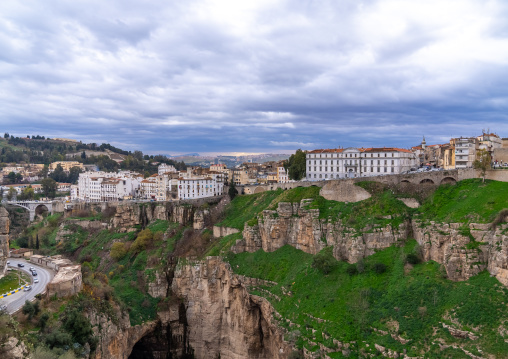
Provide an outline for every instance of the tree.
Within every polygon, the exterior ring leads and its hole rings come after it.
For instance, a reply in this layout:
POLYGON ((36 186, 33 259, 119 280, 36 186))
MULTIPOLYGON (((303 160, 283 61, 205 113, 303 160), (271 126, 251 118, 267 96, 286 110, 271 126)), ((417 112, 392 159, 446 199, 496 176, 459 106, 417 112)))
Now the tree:
POLYGON ((84 159, 86 159, 87 158, 86 153, 84 150, 81 154, 81 158, 84 159))
POLYGON ((24 306, 23 304, 22 310, 23 314, 27 315, 29 320, 30 320, 33 318, 36 313, 36 309, 34 305, 30 302, 27 300, 26 299, 24 306))
POLYGON ((117 261, 124 257, 127 253, 127 249, 125 247, 124 243, 120 242, 114 242, 111 248, 110 255, 110 256, 117 261))
POLYGON ((228 194, 230 198, 230 200, 233 200, 236 195, 237 195, 238 191, 236 190, 236 186, 234 180, 234 175, 230 181, 229 185, 228 194))
POLYGON ((320 271, 324 274, 328 274, 333 270, 337 263, 337 260, 333 256, 332 251, 332 247, 327 247, 320 252, 314 256, 312 266, 320 271))
POLYGON ((13 199, 17 193, 16 189, 14 187, 10 187, 7 194, 7 198, 9 201, 13 199))
POLYGON ((38 235, 38 232, 36 235, 36 246, 35 246, 38 251, 40 248, 40 243, 38 235))
POLYGON ((31 186, 30 184, 28 187, 23 190, 21 194, 19 199, 22 200, 33 200, 35 195, 34 190, 31 186))
POLYGON ((10 137, 9 134, 10 133, 4 133, 4 138, 7 139, 10 137))
POLYGON ((10 183, 12 184, 16 183, 16 174, 15 172, 11 172, 7 175, 7 179, 8 178, 10 183))
POLYGON ((53 198, 56 196, 57 184, 57 183, 54 179, 47 177, 49 178, 46 178, 41 181, 42 189, 43 192, 46 197, 53 198))
POLYGON ((476 155, 476 159, 473 164, 473 168, 480 170, 481 175, 483 180, 484 183, 487 170, 491 168, 491 163, 492 159, 490 154, 487 150, 483 149, 479 149, 476 155))
POLYGON ((295 180, 300 180, 306 176, 306 153, 300 149, 298 149, 295 154, 291 155, 289 159, 284 166, 287 172, 290 179, 295 180))
POLYGON ((39 175, 40 176, 44 178, 47 178, 49 170, 49 168, 46 164, 40 172, 39 175))

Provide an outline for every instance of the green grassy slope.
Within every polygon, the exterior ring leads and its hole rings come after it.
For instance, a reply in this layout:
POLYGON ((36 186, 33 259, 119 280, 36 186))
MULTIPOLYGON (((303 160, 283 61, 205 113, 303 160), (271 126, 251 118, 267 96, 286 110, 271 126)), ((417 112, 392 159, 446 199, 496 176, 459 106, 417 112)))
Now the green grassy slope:
MULTIPOLYGON (((485 272, 465 282, 452 282, 444 278, 439 264, 432 262, 415 265, 413 269, 404 268, 406 255, 414 250, 415 242, 411 241, 403 248, 392 247, 377 253, 365 260, 365 272, 351 276, 346 271, 350 264, 338 261, 330 274, 325 275, 312 266, 313 256, 288 246, 271 253, 265 252, 230 254, 228 259, 235 273, 278 282, 275 286, 261 288, 280 297, 280 301, 258 288, 252 288, 253 293, 266 297, 283 317, 301 326, 291 328, 283 321, 291 333, 297 330, 298 344, 314 351, 317 347, 307 342, 321 343, 333 349, 333 338, 343 341, 359 341, 359 349, 372 352, 375 343, 400 351, 407 349, 410 357, 427 353, 427 357, 440 358, 441 353, 436 343, 438 339, 450 344, 463 345, 470 351, 479 355, 477 347, 500 358, 508 356, 508 345, 497 331, 498 327, 508 319, 508 313, 505 308, 508 298, 508 290, 485 272), (443 329, 440 322, 452 324, 451 318, 459 322, 453 326, 467 330, 472 330, 481 335, 480 340, 456 339, 443 329), (390 336, 376 333, 373 328, 394 332, 411 341, 409 345, 403 345, 390 336), (375 263, 384 263, 387 267, 386 273, 378 274, 374 271, 375 263), (322 324, 312 317, 324 319, 322 324)), ((459 350, 451 350, 452 356, 464 354, 459 350)), ((338 352, 330 357, 343 357, 338 352)))

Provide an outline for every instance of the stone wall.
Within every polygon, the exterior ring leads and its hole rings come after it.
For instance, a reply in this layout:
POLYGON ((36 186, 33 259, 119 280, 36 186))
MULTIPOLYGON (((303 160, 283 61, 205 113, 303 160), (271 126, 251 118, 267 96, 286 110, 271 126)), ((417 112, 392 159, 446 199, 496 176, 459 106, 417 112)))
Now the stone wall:
POLYGON ((492 159, 495 160, 500 161, 498 162, 508 163, 508 147, 506 148, 498 148, 494 149, 493 156, 492 154, 492 159))
POLYGON ((486 179, 495 180, 497 181, 508 182, 508 170, 488 170, 486 173, 486 179))
POLYGON ((9 226, 10 224, 8 211, 4 207, 0 207, 0 278, 4 277, 7 267, 7 259, 9 255, 9 226))

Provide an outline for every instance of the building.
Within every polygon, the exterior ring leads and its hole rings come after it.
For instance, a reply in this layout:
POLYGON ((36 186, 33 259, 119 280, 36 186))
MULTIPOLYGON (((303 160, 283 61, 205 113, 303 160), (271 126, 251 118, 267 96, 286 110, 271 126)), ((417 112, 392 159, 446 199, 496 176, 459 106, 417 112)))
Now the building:
POLYGON ((181 200, 203 198, 217 196, 224 194, 224 175, 220 173, 210 173, 206 176, 195 176, 186 178, 182 177, 178 178, 178 198, 181 200))
POLYGON ((455 145, 455 168, 460 169, 473 167, 473 164, 476 158, 476 153, 479 147, 479 142, 476 137, 465 138, 462 137, 454 139, 455 145))
POLYGON ((277 182, 280 183, 288 183, 290 182, 288 174, 283 164, 279 164, 277 167, 277 182))
POLYGON ((143 199, 146 199, 155 200, 157 196, 158 191, 157 190, 157 186, 158 184, 157 179, 158 175, 153 175, 141 181, 139 193, 139 197, 143 199))
POLYGON ((391 147, 375 148, 358 148, 351 147, 344 149, 340 148, 336 149, 321 149, 308 152, 306 156, 307 180, 314 181, 332 179, 363 177, 403 173, 416 166, 417 162, 415 154, 409 150, 391 147))
POLYGON ((56 161, 58 162, 54 162, 49 165, 49 171, 51 172, 55 170, 59 164, 63 169, 65 172, 69 172, 72 167, 77 167, 83 170, 84 168, 82 163, 75 161, 56 161))
POLYGON ((120 200, 131 198, 137 195, 139 191, 141 181, 143 180, 143 176, 139 173, 128 171, 121 171, 117 173, 111 172, 100 172, 90 172, 80 173, 78 181, 78 189, 73 191, 77 194, 77 200, 88 202, 98 202, 120 200))
POLYGON ((177 173, 177 171, 175 167, 171 165, 169 165, 162 163, 164 164, 162 164, 158 166, 158 175, 161 176, 165 174, 166 173, 177 173))

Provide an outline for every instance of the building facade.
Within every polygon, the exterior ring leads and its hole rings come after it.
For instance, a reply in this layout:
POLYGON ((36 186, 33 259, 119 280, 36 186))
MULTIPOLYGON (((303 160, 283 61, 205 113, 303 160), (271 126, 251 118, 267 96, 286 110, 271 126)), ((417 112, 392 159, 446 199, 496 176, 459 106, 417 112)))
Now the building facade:
POLYGON ((357 148, 352 147, 343 149, 326 149, 314 150, 307 153, 306 158, 306 176, 307 180, 314 181, 333 179, 363 177, 393 174, 397 174, 408 171, 417 164, 415 155, 412 151, 404 149, 387 147, 379 148, 357 148))

